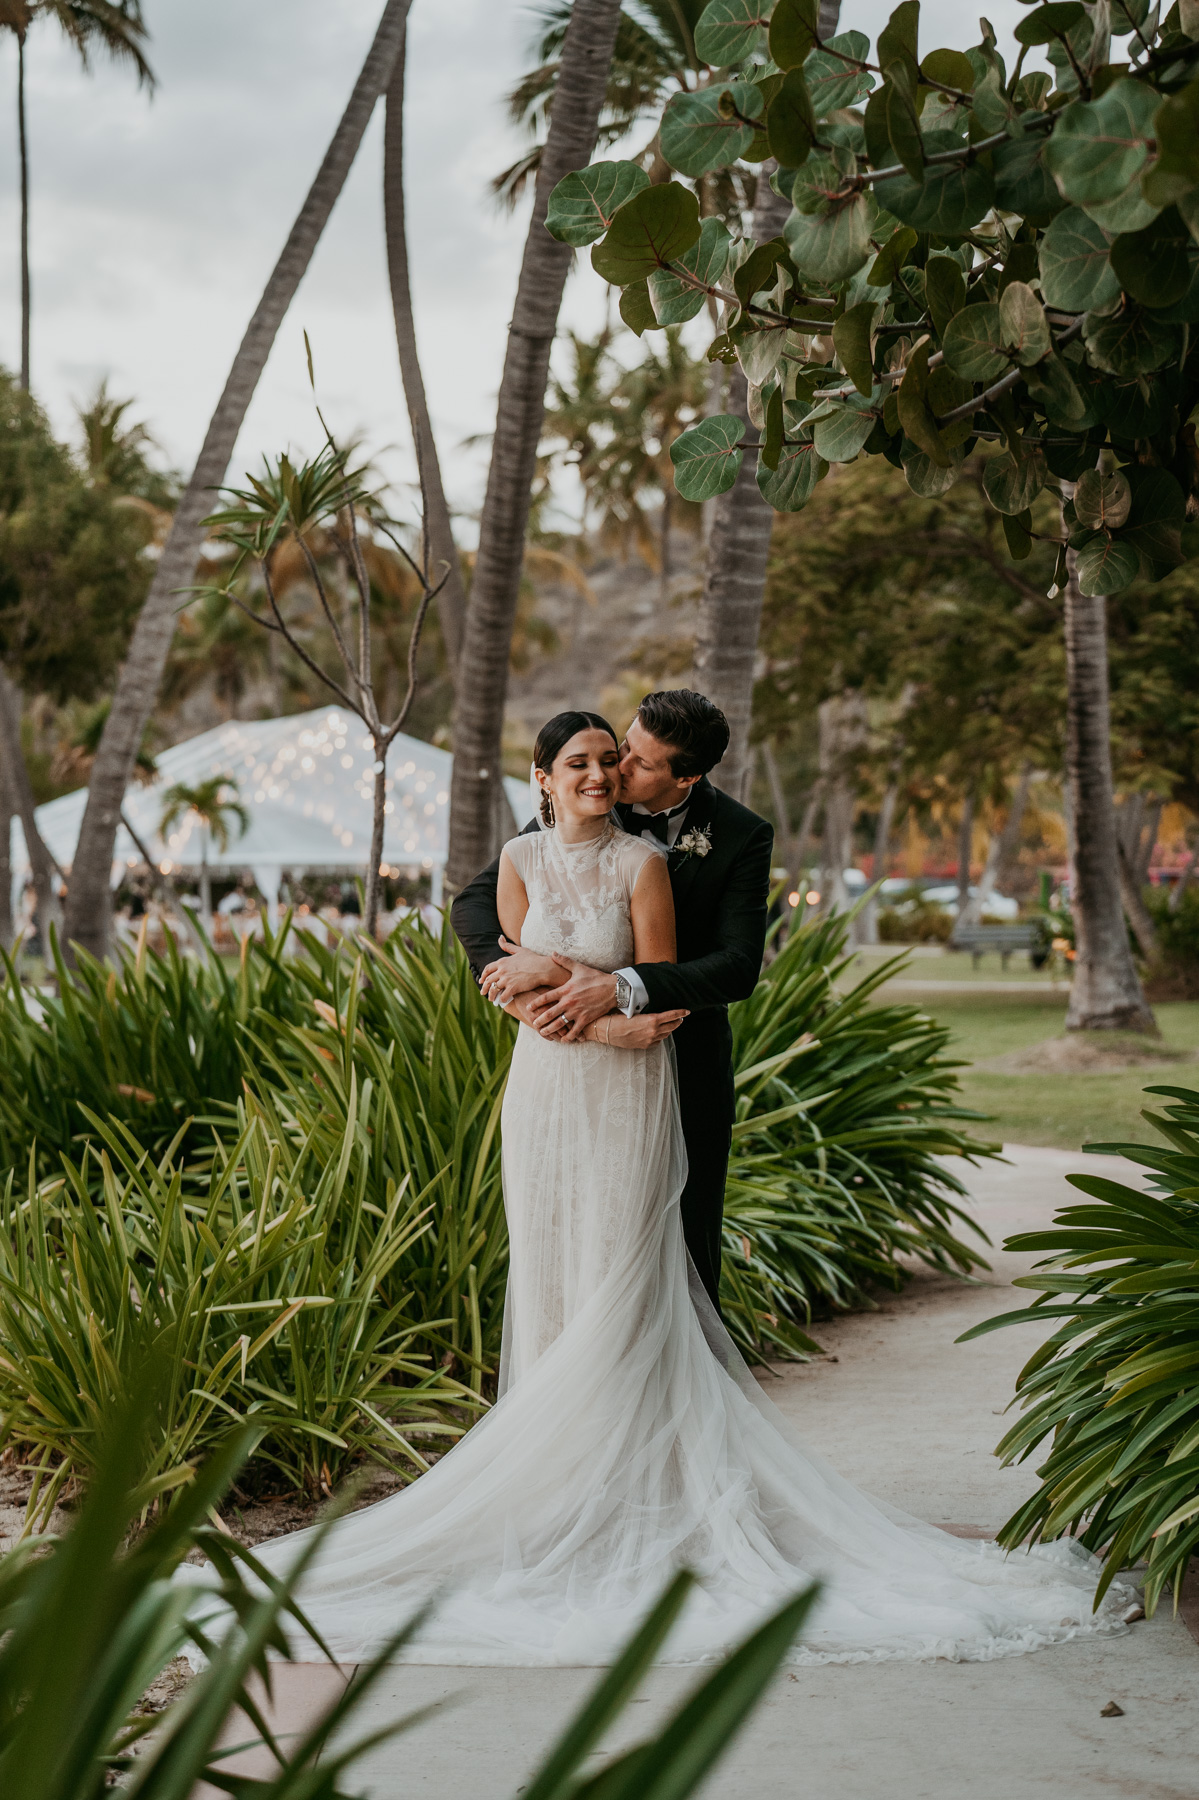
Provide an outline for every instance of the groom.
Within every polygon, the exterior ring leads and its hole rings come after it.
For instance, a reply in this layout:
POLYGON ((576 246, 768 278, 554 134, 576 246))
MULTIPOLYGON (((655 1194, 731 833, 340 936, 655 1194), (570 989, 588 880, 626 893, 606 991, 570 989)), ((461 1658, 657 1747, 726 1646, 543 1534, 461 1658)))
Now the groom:
MULTIPOLYGON (((678 962, 641 964, 610 974, 573 962, 566 982, 525 1005, 528 1017, 544 1035, 571 1042, 590 1023, 617 1007, 628 1014, 686 1008, 690 1013, 675 1033, 680 1111, 690 1171, 680 1204, 685 1240, 700 1278, 718 1309, 723 1199, 735 1106, 728 1004, 750 995, 758 980, 764 947, 773 832, 769 823, 713 786, 706 777, 727 749, 730 734, 724 715, 705 697, 688 689, 654 693, 644 698, 620 748, 621 791, 615 815, 625 830, 666 844, 676 915, 678 962)), ((453 926, 488 997, 509 1004, 561 977, 561 967, 528 950, 503 953, 496 905, 498 858, 460 893, 450 910, 453 926)), ((541 829, 535 818, 525 830, 541 829)))

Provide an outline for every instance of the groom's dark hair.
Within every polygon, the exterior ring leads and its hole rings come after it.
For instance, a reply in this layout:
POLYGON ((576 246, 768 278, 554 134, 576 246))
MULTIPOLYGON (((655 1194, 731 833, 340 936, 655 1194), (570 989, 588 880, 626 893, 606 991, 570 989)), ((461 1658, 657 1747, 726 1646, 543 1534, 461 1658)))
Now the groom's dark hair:
POLYGON ((725 715, 706 697, 690 689, 660 691, 646 696, 637 709, 642 728, 671 748, 670 765, 672 774, 678 779, 705 774, 721 760, 728 746, 730 734, 725 715))

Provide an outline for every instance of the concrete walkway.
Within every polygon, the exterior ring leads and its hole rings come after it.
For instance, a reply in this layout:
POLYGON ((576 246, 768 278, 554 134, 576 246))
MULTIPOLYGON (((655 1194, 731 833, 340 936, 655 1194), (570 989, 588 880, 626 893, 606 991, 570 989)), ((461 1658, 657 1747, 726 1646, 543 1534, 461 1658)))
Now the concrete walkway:
MULTIPOLYGON (((711 1800, 1022 1800, 1194 1799, 1199 1790, 1199 1648, 1184 1623, 1163 1612, 1117 1639, 1067 1645, 993 1664, 865 1665, 784 1671, 703 1793, 711 1800), (1100 1716, 1112 1700, 1124 1716, 1100 1716)), ((988 1282, 974 1287, 922 1274, 902 1297, 818 1331, 831 1359, 765 1377, 772 1397, 815 1447, 862 1487, 935 1523, 995 1530, 1036 1483, 1029 1469, 1002 1470, 991 1455, 1018 1370, 1042 1334, 1039 1327, 1013 1328, 961 1347, 953 1339, 970 1324, 1028 1300, 1007 1285, 1030 1261, 998 1253, 988 1282)), ((596 1672, 396 1668, 359 1721, 363 1731, 438 1701, 435 1715, 369 1756, 356 1772, 357 1784, 382 1800, 507 1800, 518 1793, 553 1737, 596 1682, 596 1672)), ((1062 1152, 1013 1148, 1010 1166, 963 1172, 971 1185, 974 1213, 996 1245, 1015 1231, 1038 1228, 1070 1194, 1065 1173, 1099 1161, 1062 1152)), ((667 1715, 697 1681, 692 1670, 653 1670, 605 1752, 637 1740, 667 1715)), ((333 1671, 311 1667, 281 1672, 281 1723, 300 1722, 336 1678, 333 1671)))

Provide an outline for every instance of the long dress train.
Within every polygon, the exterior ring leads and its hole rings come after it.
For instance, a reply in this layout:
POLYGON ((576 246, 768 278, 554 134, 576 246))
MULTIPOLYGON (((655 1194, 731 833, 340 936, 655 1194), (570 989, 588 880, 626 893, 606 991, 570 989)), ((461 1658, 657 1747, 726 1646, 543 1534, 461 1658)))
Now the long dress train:
MULTIPOLYGON (((503 1178, 511 1244, 499 1401, 448 1454, 403 1492, 339 1521, 301 1585, 300 1602, 342 1661, 366 1659, 424 1600, 437 1596, 433 1614, 404 1660, 452 1664, 577 1665, 609 1662, 679 1565, 690 1565, 700 1580, 660 1659, 681 1665, 713 1660, 815 1576, 825 1588, 790 1661, 992 1660, 1088 1633, 1118 1631, 1132 1594, 1119 1588, 1092 1614, 1099 1563, 1070 1541, 1007 1556, 992 1544, 963 1542, 862 1494, 798 1442, 738 1356, 688 1263, 678 1208, 686 1171, 670 1043, 642 1051, 549 1043, 521 1025, 503 1108, 503 1178)), ((531 898, 521 941, 542 953, 560 950, 612 971, 633 960, 629 901, 644 860, 658 851, 609 824, 599 841, 568 847, 549 830, 506 846, 531 898)), ((284 1572, 303 1533, 258 1549, 264 1563, 284 1572)))

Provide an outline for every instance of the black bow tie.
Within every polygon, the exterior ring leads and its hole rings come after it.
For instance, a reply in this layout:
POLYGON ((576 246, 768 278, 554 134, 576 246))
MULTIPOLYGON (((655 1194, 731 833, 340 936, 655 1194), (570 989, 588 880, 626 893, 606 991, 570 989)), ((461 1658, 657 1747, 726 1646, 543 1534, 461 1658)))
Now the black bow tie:
POLYGON ((647 814, 634 812, 631 806, 625 809, 626 828, 636 834, 645 835, 647 832, 667 847, 670 821, 686 811, 691 803, 689 798, 673 809, 655 814, 647 814))

